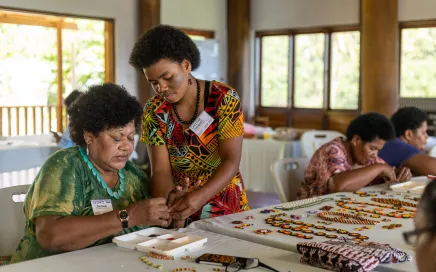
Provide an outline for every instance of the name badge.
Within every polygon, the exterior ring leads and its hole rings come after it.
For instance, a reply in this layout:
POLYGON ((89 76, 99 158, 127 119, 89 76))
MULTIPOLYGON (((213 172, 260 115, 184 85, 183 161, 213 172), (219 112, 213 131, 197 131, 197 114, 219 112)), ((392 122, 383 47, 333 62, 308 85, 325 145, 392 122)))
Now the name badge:
POLYGON ((196 119, 189 128, 198 136, 200 137, 208 127, 212 124, 214 120, 209 114, 204 111, 196 118, 196 119))
POLYGON ((99 215, 107 213, 113 211, 112 203, 110 199, 106 199, 104 200, 91 200, 91 203, 94 215, 99 215))

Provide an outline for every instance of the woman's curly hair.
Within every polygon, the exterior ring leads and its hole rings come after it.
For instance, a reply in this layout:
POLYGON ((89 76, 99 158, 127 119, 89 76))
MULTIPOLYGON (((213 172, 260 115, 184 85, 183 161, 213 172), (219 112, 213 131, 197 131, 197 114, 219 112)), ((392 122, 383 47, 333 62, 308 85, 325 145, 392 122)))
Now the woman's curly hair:
POLYGON ((85 146, 84 132, 89 132, 96 136, 101 132, 108 129, 123 127, 133 120, 135 124, 136 131, 138 131, 141 123, 141 117, 143 113, 142 107, 135 97, 129 94, 124 87, 114 84, 106 83, 101 85, 96 85, 89 87, 89 90, 80 95, 67 110, 69 117, 69 126, 72 140, 79 146, 85 146))
POLYGON ((191 62, 192 71, 196 70, 200 65, 200 53, 196 45, 186 33, 175 27, 167 25, 158 25, 149 29, 140 36, 134 46, 129 61, 131 65, 140 71, 144 68, 146 68, 158 62, 162 59, 168 59, 180 63, 185 59, 191 62))

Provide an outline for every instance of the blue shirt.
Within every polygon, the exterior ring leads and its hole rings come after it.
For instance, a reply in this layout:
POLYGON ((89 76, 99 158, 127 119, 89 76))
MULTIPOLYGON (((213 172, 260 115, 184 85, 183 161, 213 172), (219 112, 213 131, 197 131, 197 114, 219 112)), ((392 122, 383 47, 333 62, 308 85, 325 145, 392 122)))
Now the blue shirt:
POLYGON ((379 151, 378 156, 384 160, 388 164, 393 167, 399 168, 403 166, 403 165, 408 159, 417 154, 421 154, 423 152, 411 145, 404 142, 401 139, 397 138, 387 142, 382 149, 379 151))
POLYGON ((72 140, 70 136, 70 132, 69 127, 68 125, 60 140, 58 143, 58 148, 66 148, 75 146, 75 144, 72 140))

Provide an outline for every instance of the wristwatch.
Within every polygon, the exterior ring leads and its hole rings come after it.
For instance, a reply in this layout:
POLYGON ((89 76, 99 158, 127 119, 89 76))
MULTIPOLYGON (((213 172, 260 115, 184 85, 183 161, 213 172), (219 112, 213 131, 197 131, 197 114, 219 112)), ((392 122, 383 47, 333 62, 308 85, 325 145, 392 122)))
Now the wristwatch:
POLYGON ((118 217, 122 224, 123 229, 124 229, 128 228, 128 224, 129 216, 127 210, 123 209, 124 210, 119 210, 118 213, 118 217))

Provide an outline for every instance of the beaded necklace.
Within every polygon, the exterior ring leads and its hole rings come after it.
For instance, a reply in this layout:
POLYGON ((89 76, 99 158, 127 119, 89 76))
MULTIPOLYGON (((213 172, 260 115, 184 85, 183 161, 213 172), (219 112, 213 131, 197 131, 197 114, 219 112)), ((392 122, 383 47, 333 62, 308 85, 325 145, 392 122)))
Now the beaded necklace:
POLYGON ((110 196, 116 198, 114 199, 118 199, 121 197, 125 190, 125 177, 121 170, 118 170, 118 174, 120 183, 118 191, 114 191, 110 188, 107 185, 103 180, 101 176, 96 169, 89 159, 89 158, 85 152, 82 147, 79 147, 79 151, 83 159, 95 177, 96 177, 100 184, 107 192, 110 196))
POLYGON ((339 212, 322 212, 317 214, 320 218, 324 220, 348 224, 355 224, 374 225, 380 223, 379 221, 368 219, 362 218, 362 217, 358 215, 339 212), (328 217, 330 216, 335 216, 333 217, 328 217))
POLYGON ((370 213, 382 216, 385 216, 397 218, 414 218, 415 216, 416 210, 396 205, 386 205, 375 203, 371 203, 348 200, 346 201, 341 200, 336 202, 337 206, 338 206, 345 209, 353 210, 359 212, 363 212, 370 213), (368 209, 356 207, 352 207, 346 204, 351 204, 366 205, 373 206, 395 210, 398 212, 394 212, 386 213, 382 210, 384 209, 368 209), (411 213, 402 213, 405 211, 409 212, 411 213))

